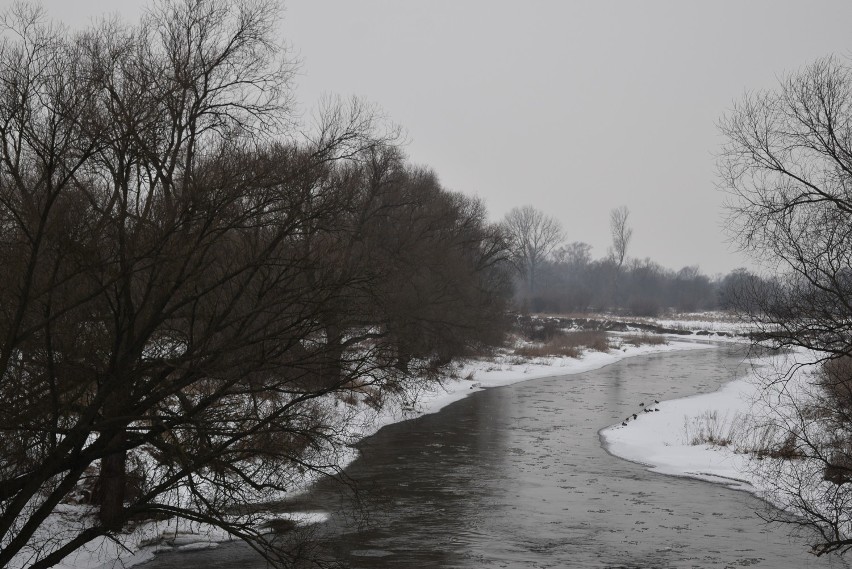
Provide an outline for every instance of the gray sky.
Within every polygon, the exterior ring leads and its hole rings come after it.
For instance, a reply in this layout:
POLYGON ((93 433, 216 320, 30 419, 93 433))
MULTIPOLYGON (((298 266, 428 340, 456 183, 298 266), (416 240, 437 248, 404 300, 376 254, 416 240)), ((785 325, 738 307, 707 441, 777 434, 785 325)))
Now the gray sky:
MULTIPOLYGON (((723 195, 715 187, 714 155, 721 142, 714 123, 746 91, 774 86, 777 78, 827 54, 852 55, 852 2, 767 0, 653 1, 336 0, 286 0, 282 35, 302 61, 297 96, 306 108, 324 93, 355 95, 380 106, 392 120, 406 129, 410 142, 406 150, 414 162, 433 167, 447 188, 483 197, 494 220, 515 206, 531 204, 562 221, 569 241, 590 242, 595 257, 604 256, 609 243, 608 210, 626 204, 634 234, 629 256, 649 257, 672 269, 697 263, 708 275, 748 264, 745 258, 731 252, 721 228, 723 195)), ((43 2, 53 16, 79 26, 107 8, 134 18, 146 2, 126 0, 106 4, 92 1, 47 0, 43 2)))

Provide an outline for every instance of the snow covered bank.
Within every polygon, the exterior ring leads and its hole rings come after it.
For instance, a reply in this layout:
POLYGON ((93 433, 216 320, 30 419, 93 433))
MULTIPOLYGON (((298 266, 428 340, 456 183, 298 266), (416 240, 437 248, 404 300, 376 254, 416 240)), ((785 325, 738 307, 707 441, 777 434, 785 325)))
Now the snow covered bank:
POLYGON ((605 352, 585 351, 580 358, 562 357, 550 357, 536 358, 521 362, 514 356, 502 356, 489 360, 474 360, 459 364, 452 373, 457 379, 449 378, 420 395, 414 408, 404 409, 394 408, 384 409, 364 424, 367 431, 361 434, 366 437, 385 425, 439 411, 446 406, 465 397, 473 392, 486 388, 503 386, 539 378, 577 374, 601 368, 626 358, 664 352, 715 348, 714 344, 671 339, 667 344, 633 346, 625 345, 605 352))
MULTIPOLYGON (((129 567, 150 561, 158 552, 173 551, 185 552, 218 547, 219 543, 230 541, 237 539, 218 528, 205 524, 173 520, 142 524, 130 533, 122 535, 116 540, 101 537, 91 541, 82 548, 67 557, 55 567, 59 569, 116 569, 129 567)), ((311 525, 327 520, 327 514, 317 512, 313 513, 281 514, 268 516, 267 523, 271 534, 276 523, 289 522, 295 525, 311 525)), ((63 522, 61 517, 52 516, 50 529, 54 532, 74 530, 73 522, 63 522)), ((26 566, 25 559, 15 559, 24 563, 19 566, 26 566)))
MULTIPOLYGON (((512 355, 499 356, 488 360, 473 360, 454 365, 439 385, 433 385, 420 392, 413 403, 404 403, 406 398, 391 402, 378 411, 361 401, 354 407, 334 399, 328 403, 354 414, 342 438, 349 446, 336 455, 337 467, 343 468, 357 457, 357 451, 351 446, 389 424, 436 412, 448 405, 484 388, 501 386, 544 377, 576 374, 600 368, 626 358, 670 351, 714 348, 713 344, 673 340, 666 344, 634 346, 626 344, 605 352, 585 351, 580 358, 545 357, 524 360, 512 355)), ((66 558, 57 566, 66 569, 108 569, 133 566, 150 560, 159 551, 180 551, 216 547, 217 543, 234 539, 222 531, 206 525, 170 520, 142 524, 129 533, 120 535, 116 541, 100 538, 66 558)), ((56 512, 51 518, 48 532, 56 534, 75 530, 75 517, 80 515, 76 512, 56 512)), ((324 521, 325 515, 322 511, 296 514, 273 515, 276 520, 291 519, 300 526, 324 521)), ((306 479, 292 494, 308 490, 315 477, 306 479)), ((19 567, 26 567, 26 559, 17 559, 19 567)))
POLYGON ((754 482, 747 469, 748 456, 734 452, 732 448, 714 444, 693 444, 711 438, 727 445, 728 437, 740 422, 739 418, 749 415, 758 386, 747 377, 727 383, 716 392, 663 402, 656 405, 660 412, 638 414, 636 420, 604 429, 599 433, 607 450, 615 456, 646 465, 652 470, 663 474, 692 477, 725 484, 733 488, 755 491, 754 482))
POLYGON ((766 453, 780 444, 779 438, 790 432, 790 421, 797 421, 796 409, 812 396, 812 375, 805 367, 792 374, 785 383, 770 382, 766 378, 777 378, 778 370, 795 367, 796 354, 783 356, 768 357, 753 361, 748 375, 723 385, 718 391, 658 403, 659 412, 638 414, 636 420, 602 429, 599 433, 606 449, 615 456, 648 466, 650 470, 669 475, 690 477, 723 484, 732 488, 750 491, 783 509, 790 505, 769 492, 772 488, 767 482, 766 471, 784 469, 785 462, 766 453))

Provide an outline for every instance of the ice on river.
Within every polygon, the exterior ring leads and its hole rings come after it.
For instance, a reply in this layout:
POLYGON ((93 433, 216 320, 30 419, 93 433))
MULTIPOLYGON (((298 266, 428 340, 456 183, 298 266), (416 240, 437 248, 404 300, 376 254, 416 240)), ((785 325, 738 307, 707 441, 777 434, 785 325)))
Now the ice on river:
POLYGON ((668 475, 688 476, 723 483, 734 488, 754 491, 753 481, 748 472, 746 455, 736 453, 730 448, 716 444, 694 444, 710 437, 724 445, 739 423, 738 418, 749 416, 757 385, 747 377, 727 383, 715 392, 655 404, 653 400, 646 402, 644 407, 636 406, 636 420, 631 417, 622 423, 602 430, 600 434, 608 451, 621 458, 647 465, 653 470, 668 475), (645 407, 659 411, 644 412, 645 407))

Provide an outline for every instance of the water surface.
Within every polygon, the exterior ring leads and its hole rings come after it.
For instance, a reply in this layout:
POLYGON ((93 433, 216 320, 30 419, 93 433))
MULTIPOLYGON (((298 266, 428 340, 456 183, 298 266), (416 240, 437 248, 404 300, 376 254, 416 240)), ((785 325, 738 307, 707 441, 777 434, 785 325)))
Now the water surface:
MULTIPOLYGON (((759 517, 769 506, 749 494, 706 482, 657 474, 606 453, 597 432, 637 410, 639 401, 670 399, 712 390, 744 373, 742 348, 722 347, 715 349, 636 357, 584 374, 541 379, 479 392, 434 414, 386 427, 360 444, 361 456, 347 470, 370 514, 367 526, 337 510, 350 501, 335 484, 323 483, 293 507, 331 511, 322 550, 326 556, 357 568, 437 568, 594 567, 663 568, 760 567, 764 568, 847 567, 839 557, 816 558, 808 553, 802 537, 788 537, 789 526, 767 525, 759 517)), ((145 568, 265 567, 264 562, 242 544, 229 544, 208 552, 162 555, 145 568)))

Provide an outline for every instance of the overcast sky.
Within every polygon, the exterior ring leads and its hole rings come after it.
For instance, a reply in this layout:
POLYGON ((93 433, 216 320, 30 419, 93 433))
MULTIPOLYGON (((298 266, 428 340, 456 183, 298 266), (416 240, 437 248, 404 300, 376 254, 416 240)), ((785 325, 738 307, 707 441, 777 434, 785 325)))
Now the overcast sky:
MULTIPOLYGON (((724 195, 715 188, 715 154, 721 142, 714 123, 745 91, 774 87, 777 78, 827 54, 852 54, 852 1, 821 1, 650 1, 338 0, 290 0, 285 3, 282 36, 302 62, 297 84, 299 101, 307 108, 324 93, 358 96, 376 104, 407 131, 410 160, 434 168, 446 188, 482 197, 495 220, 514 207, 530 203, 560 220, 570 241, 590 242, 595 258, 605 254, 609 242, 608 217, 611 207, 628 206, 635 235, 628 254, 633 257, 649 257, 672 269, 697 264, 710 275, 749 263, 731 250, 722 231, 724 195)), ((83 25, 107 8, 135 19, 145 2, 130 0, 112 2, 45 0, 49 13, 73 26, 83 25)))

